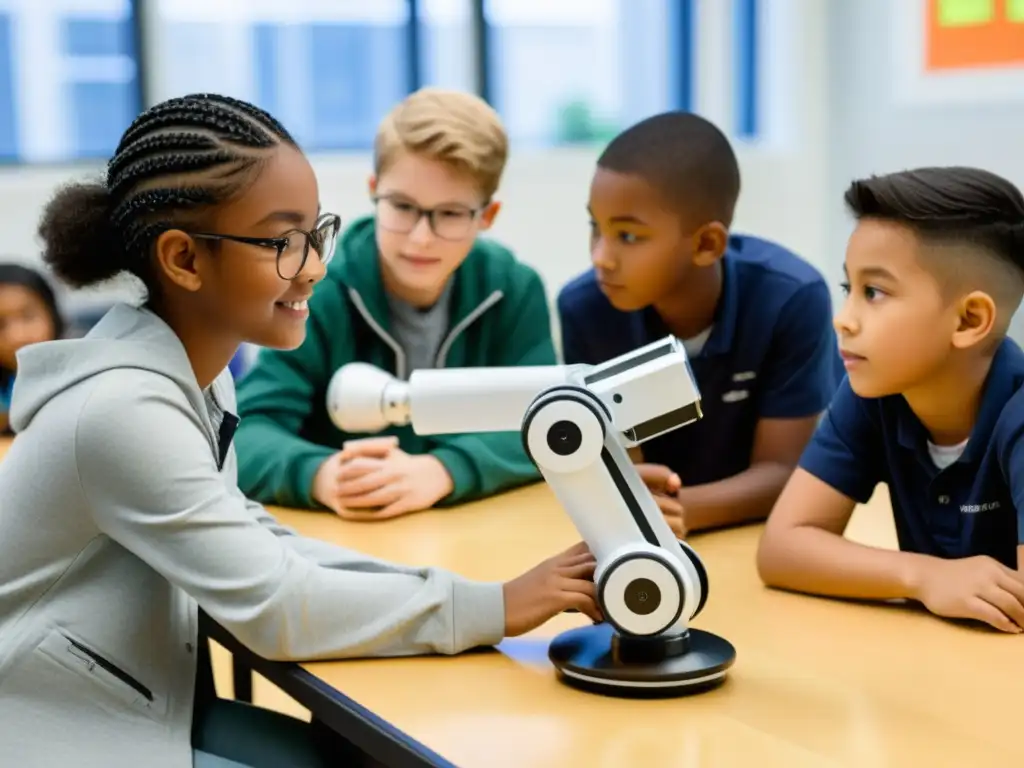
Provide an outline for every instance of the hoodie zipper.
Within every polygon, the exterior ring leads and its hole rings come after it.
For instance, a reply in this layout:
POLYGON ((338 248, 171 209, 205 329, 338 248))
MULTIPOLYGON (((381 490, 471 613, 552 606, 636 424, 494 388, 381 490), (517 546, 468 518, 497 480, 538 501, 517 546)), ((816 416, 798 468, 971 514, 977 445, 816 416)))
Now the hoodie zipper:
POLYGON ((504 294, 501 290, 495 290, 479 305, 458 323, 451 330, 440 346, 435 362, 436 368, 444 368, 450 349, 456 338, 485 312, 502 299, 504 294))
POLYGON ((349 295, 357 309, 363 318, 380 338, 390 347, 396 356, 396 376, 401 380, 406 380, 406 356, 404 351, 395 339, 389 335, 379 323, 372 317, 358 292, 353 288, 349 288, 349 295))
POLYGON ((65 636, 70 645, 68 649, 69 653, 85 663, 98 666, 134 690, 151 703, 155 700, 150 689, 103 657, 75 640, 65 636))
MULTIPOLYGON (((495 290, 450 330, 440 347, 434 363, 437 368, 445 368, 447 356, 453 343, 459 335, 489 309, 501 300, 504 295, 502 290, 495 290)), ((349 295, 360 314, 370 327, 392 350, 396 356, 396 376, 401 380, 407 380, 406 370, 407 362, 405 351, 397 341, 372 317, 358 292, 353 288, 349 288, 349 295)))

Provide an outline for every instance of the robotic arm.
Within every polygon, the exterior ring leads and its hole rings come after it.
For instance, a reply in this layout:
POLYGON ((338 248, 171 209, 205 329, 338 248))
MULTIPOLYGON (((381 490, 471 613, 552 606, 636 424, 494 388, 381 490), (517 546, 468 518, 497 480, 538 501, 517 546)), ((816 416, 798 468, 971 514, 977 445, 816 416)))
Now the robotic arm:
POLYGON ((338 428, 348 432, 376 432, 389 425, 411 425, 418 434, 520 431, 524 448, 596 557, 595 594, 608 625, 569 631, 552 642, 550 654, 563 679, 586 688, 619 694, 657 691, 663 695, 718 683, 734 660, 735 652, 727 641, 688 626, 707 601, 708 581, 704 566, 694 549, 675 537, 629 457, 627 449, 702 418, 700 396, 686 353, 679 341, 671 336, 596 366, 552 366, 416 370, 407 383, 364 363, 353 363, 338 370, 328 389, 328 411, 338 428), (599 664, 593 654, 606 644, 607 659, 599 664))

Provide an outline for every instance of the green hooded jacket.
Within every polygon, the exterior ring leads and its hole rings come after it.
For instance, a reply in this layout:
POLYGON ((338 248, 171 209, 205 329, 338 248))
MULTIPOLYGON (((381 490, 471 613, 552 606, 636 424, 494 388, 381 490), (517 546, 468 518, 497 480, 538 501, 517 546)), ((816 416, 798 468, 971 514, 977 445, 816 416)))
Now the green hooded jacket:
MULTIPOLYGON (((321 463, 341 448, 344 441, 365 436, 343 433, 334 426, 326 411, 326 391, 333 374, 345 364, 355 361, 370 363, 401 378, 408 378, 404 351, 389 333, 390 315, 381 277, 373 218, 362 218, 351 225, 342 237, 334 260, 310 301, 306 340, 297 349, 288 351, 262 349, 253 367, 237 385, 240 423, 236 436, 240 487, 247 496, 260 502, 292 507, 321 507, 311 496, 313 478, 321 463)), ((450 328, 438 352, 437 367, 548 365, 556 363, 547 297, 539 275, 496 242, 479 239, 453 276, 450 328)), ((401 449, 410 454, 430 453, 443 463, 453 480, 454 490, 440 505, 460 503, 540 479, 537 470, 524 452, 519 433, 492 433, 420 436, 407 426, 389 428, 380 434, 397 435, 401 449)))

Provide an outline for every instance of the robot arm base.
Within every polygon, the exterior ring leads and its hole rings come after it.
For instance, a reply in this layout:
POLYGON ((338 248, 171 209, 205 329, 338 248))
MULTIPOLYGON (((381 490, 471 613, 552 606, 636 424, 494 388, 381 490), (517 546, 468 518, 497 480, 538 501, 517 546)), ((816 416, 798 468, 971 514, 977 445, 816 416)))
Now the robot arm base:
POLYGON ((568 631, 553 639, 548 655, 563 683, 593 692, 626 697, 678 696, 704 691, 720 684, 735 661, 736 650, 728 641, 712 633, 690 627, 689 622, 703 609, 708 593, 708 577, 698 554, 688 545, 675 538, 620 442, 605 404, 586 389, 559 385, 539 394, 527 410, 522 429, 525 448, 596 557, 595 593, 606 622, 568 631))
POLYGON ((721 685, 736 659, 736 652, 731 643, 715 634, 692 628, 680 635, 645 638, 632 638, 621 636, 608 624, 596 624, 566 631, 554 639, 549 648, 549 657, 563 683, 585 691, 624 698, 659 698, 676 697, 704 692, 721 685))

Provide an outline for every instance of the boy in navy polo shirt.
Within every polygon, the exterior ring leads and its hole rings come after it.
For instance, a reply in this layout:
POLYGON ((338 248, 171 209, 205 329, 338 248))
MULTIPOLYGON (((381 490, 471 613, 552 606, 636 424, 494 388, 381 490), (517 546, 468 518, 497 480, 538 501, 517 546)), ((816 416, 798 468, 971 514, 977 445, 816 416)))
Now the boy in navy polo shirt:
POLYGON ((770 517, 757 555, 761 578, 771 586, 832 596, 865 599, 912 599, 941 616, 979 620, 1005 632, 1021 633, 1024 618, 1024 352, 1004 335, 1024 293, 1024 197, 1011 183, 988 172, 967 168, 927 168, 854 182, 845 198, 858 223, 846 249, 848 298, 834 321, 848 374, 770 517), (889 486, 900 552, 876 549, 845 540, 842 535, 857 502, 866 502, 879 482, 889 486))
POLYGON ((838 384, 837 345, 831 326, 831 295, 820 273, 793 253, 764 239, 728 233, 740 188, 738 163, 728 140, 714 125, 694 114, 674 112, 651 117, 626 130, 611 142, 600 157, 590 190, 592 268, 565 286, 557 298, 565 363, 597 364, 671 333, 684 342, 702 395, 703 420, 644 444, 639 469, 676 534, 767 517, 838 384))

